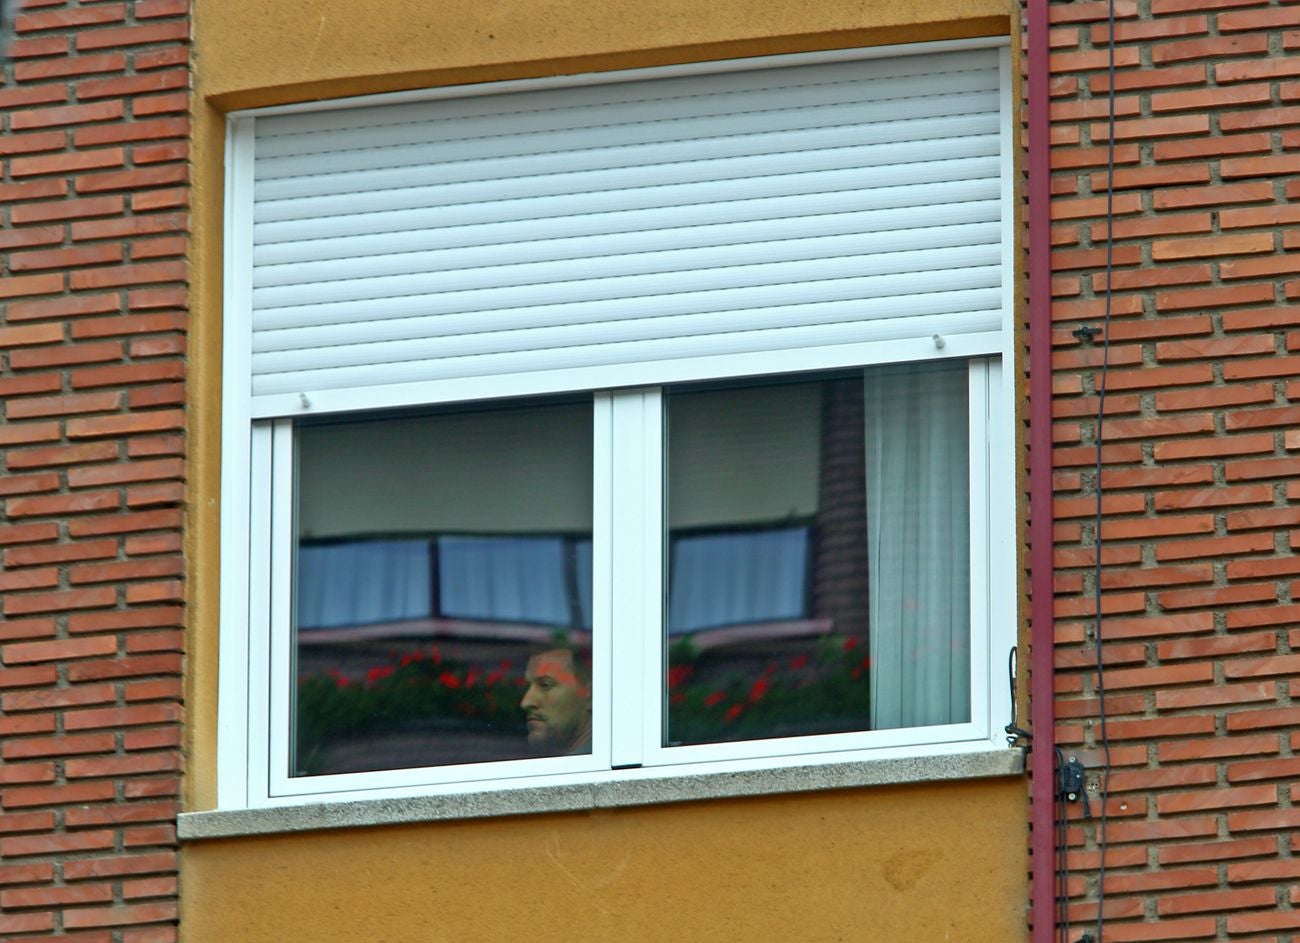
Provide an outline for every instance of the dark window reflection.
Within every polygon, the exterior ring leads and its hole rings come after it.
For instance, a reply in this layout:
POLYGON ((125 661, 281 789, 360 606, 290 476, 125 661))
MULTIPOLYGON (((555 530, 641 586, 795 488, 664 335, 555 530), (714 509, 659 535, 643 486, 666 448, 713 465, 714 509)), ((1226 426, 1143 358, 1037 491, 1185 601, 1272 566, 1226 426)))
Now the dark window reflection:
POLYGON ((672 391, 668 397, 668 589, 665 681, 667 746, 961 722, 969 718, 969 584, 967 368, 965 362, 883 368, 802 381, 672 391))
POLYGON ((298 546, 295 583, 295 650, 298 684, 294 715, 293 775, 385 770, 590 752, 591 506, 591 404, 565 404, 300 427, 298 431, 298 546))

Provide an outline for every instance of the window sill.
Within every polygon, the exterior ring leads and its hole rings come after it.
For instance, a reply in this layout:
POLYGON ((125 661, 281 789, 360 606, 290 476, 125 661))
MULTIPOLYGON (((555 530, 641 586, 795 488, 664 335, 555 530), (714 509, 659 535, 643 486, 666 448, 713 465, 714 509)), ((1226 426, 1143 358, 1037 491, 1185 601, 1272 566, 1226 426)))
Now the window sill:
POLYGON ((557 786, 542 786, 437 796, 332 802, 243 810, 221 810, 184 813, 179 816, 178 838, 189 841, 340 828, 363 827, 535 813, 575 811, 723 798, 1021 775, 1025 767, 1022 750, 991 748, 979 751, 721 773, 674 774, 657 777, 557 786))

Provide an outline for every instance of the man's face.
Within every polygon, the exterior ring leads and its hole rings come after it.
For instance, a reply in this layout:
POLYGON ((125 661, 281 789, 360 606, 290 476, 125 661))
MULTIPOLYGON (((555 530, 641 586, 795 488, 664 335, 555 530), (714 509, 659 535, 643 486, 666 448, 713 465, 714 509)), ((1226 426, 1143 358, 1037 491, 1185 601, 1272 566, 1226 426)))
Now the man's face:
POLYGON ((529 660, 525 677, 527 687, 520 704, 526 715, 528 743, 540 752, 555 753, 569 753, 584 749, 591 736, 591 695, 589 683, 581 679, 575 669, 572 652, 563 648, 540 653, 529 660))

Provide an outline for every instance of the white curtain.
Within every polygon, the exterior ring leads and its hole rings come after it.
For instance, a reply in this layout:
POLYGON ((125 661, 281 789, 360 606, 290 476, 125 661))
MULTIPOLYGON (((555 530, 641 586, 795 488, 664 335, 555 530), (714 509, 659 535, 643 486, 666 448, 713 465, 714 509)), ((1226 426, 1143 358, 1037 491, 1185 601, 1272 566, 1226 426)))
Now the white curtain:
POLYGON ((679 538, 674 541, 669 602, 669 634, 680 634, 713 627, 796 618, 805 616, 808 576, 808 531, 802 528, 707 534, 679 538))
POLYGON ((442 537, 438 539, 439 575, 442 614, 449 617, 548 624, 558 627, 570 627, 573 618, 565 566, 568 543, 560 537, 442 537))
POLYGON ((865 372, 867 516, 870 590, 870 671, 873 730, 963 722, 969 720, 969 509, 967 364, 959 363, 915 364, 865 372))
POLYGON ((298 556, 297 627, 301 630, 361 625, 428 617, 431 613, 431 562, 429 540, 404 539, 301 545, 298 556))

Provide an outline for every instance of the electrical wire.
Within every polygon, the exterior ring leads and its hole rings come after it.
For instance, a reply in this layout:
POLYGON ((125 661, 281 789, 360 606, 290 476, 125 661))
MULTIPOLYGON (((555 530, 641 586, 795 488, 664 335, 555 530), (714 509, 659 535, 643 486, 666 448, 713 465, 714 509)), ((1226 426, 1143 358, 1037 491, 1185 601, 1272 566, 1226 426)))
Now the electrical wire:
POLYGON ((1004 728, 1008 747, 1014 748, 1023 741, 1027 745, 1032 743, 1033 737, 1032 733, 1019 726, 1017 722, 1017 648, 1013 646, 1009 649, 1008 662, 1008 677, 1010 700, 1010 721, 1004 728))
POLYGON ((1095 456, 1094 585, 1094 647, 1100 738, 1103 760, 1098 782, 1100 805, 1097 838, 1099 853, 1097 890, 1096 941, 1101 942, 1104 918, 1108 812, 1108 783, 1111 770, 1111 755, 1107 726, 1106 694, 1103 653, 1103 623, 1101 578, 1103 545, 1102 530, 1103 496, 1102 474, 1103 468, 1102 448, 1104 436, 1105 402, 1109 364, 1113 293, 1112 282, 1114 263, 1114 202, 1115 134, 1116 123, 1115 0, 1107 0, 1108 43, 1107 174, 1104 315, 1101 337, 1102 355, 1100 379, 1096 386, 1098 399, 1095 429, 1095 456))
MULTIPOLYGON (((1057 859, 1056 865, 1057 897, 1057 935, 1060 943, 1070 943, 1068 829, 1068 806, 1064 789, 1058 771, 1056 778, 1056 787, 1054 800, 1055 810, 1057 859)), ((1064 757, 1059 746, 1054 746, 1055 769, 1059 771, 1065 769, 1064 757)))

